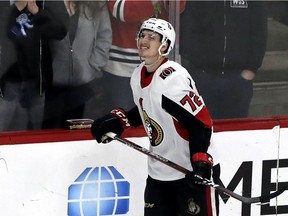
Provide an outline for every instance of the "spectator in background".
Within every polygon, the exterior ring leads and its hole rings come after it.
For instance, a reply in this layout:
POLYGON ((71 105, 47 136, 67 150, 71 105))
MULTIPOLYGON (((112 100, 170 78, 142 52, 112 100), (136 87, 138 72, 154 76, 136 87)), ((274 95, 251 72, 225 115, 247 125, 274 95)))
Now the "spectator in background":
MULTIPOLYGON (((0 99, 0 131, 19 130, 40 129, 42 124, 44 105, 44 84, 51 65, 51 60, 49 57, 49 51, 47 47, 48 41, 52 39, 62 39, 66 34, 66 30, 58 13, 59 6, 57 2, 48 2, 31 0, 27 1, 23 0, 16 0, 15 3, 7 8, 10 12, 7 21, 7 30, 8 36, 13 43, 13 48, 15 48, 16 61, 6 68, 1 77, 1 90, 2 96, 0 99)), ((2 44, 2 52, 8 53, 10 48, 9 44, 2 44)))
MULTIPOLYGON (((135 38, 141 24, 144 20, 150 17, 156 17, 168 20, 169 18, 169 1, 147 0, 149 1, 138 1, 110 0, 108 3, 110 13, 112 29, 113 29, 112 44, 110 51, 108 64, 105 66, 104 71, 105 89, 107 101, 106 106, 107 111, 112 109, 116 106, 119 106, 125 109, 131 109, 134 105, 130 85, 130 77, 135 67, 140 63, 135 38)), ((185 6, 185 1, 180 1, 180 10, 182 11, 185 6)))
POLYGON ((4 12, 10 9, 10 2, 8 1, 0 1, 0 30, 1 28, 0 35, 0 98, 4 96, 2 92, 3 84, 1 84, 1 79, 5 73, 7 69, 15 60, 16 59, 12 41, 8 38, 7 31, 5 31, 7 24, 7 22, 8 18, 7 13, 4 12))
POLYGON ((51 78, 51 82, 47 89, 46 95, 45 114, 45 119, 43 124, 43 128, 60 128, 65 127, 65 123, 67 119, 95 118, 102 115, 101 110, 103 106, 102 95, 103 95, 102 82, 102 67, 107 63, 109 50, 111 46, 112 34, 110 19, 106 1, 75 1, 63 0, 66 8, 64 13, 68 13, 70 18, 67 24, 69 32, 63 40, 59 41, 52 41, 51 46, 53 62, 53 75, 51 78))
POLYGON ((213 119, 234 118, 248 117, 249 106, 253 93, 253 80, 257 71, 260 67, 266 50, 267 30, 267 23, 265 3, 262 1, 188 1, 185 10, 181 15, 180 26, 180 52, 183 66, 187 68, 197 84, 198 90, 204 99, 213 119))

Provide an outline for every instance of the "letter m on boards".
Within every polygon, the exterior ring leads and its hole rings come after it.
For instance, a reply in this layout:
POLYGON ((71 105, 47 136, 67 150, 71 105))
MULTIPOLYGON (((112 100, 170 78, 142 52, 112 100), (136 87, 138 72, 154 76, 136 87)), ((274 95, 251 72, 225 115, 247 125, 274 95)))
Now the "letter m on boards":
MULTIPOLYGON (((276 182, 272 181, 273 177, 272 171, 276 169, 281 170, 282 168, 282 173, 284 173, 288 167, 288 159, 280 159, 279 161, 275 160, 264 160, 262 163, 262 179, 258 182, 261 189, 261 196, 276 191, 277 187, 276 186, 276 182)), ((253 167, 253 161, 246 161, 242 163, 229 183, 227 188, 233 192, 242 180, 242 196, 248 197, 252 197, 252 189, 253 167)), ((276 215, 280 215, 284 214, 287 215, 288 211, 288 199, 286 199, 285 205, 278 206, 276 211, 275 206, 271 205, 261 205, 259 215, 276 215)), ((242 203, 241 216, 251 216, 251 204, 246 204, 242 203)), ((286 182, 285 176, 278 184, 279 187, 283 187, 288 185, 288 178, 286 182)), ((230 197, 224 194, 220 194, 220 198, 221 197, 224 203, 226 203, 230 197)), ((221 181, 216 183, 224 187, 224 185, 221 181)))

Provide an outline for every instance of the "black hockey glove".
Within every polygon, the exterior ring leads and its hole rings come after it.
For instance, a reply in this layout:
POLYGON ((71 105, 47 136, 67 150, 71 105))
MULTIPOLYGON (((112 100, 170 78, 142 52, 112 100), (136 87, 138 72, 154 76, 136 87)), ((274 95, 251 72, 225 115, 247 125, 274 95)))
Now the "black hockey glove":
POLYGON ((130 127, 130 125, 126 114, 124 110, 119 108, 115 109, 113 109, 110 113, 101 118, 98 119, 94 121, 91 127, 91 132, 93 136, 97 141, 99 143, 104 142, 102 143, 107 143, 111 141, 113 139, 103 136, 108 132, 113 132, 117 134, 117 135, 121 135, 126 128, 130 127))
POLYGON ((211 176, 211 170, 213 166, 213 160, 211 156, 209 154, 201 152, 199 152, 192 155, 192 163, 193 171, 186 174, 186 178, 190 187, 195 188, 195 186, 198 186, 205 185, 205 179, 206 179, 210 180, 211 176))

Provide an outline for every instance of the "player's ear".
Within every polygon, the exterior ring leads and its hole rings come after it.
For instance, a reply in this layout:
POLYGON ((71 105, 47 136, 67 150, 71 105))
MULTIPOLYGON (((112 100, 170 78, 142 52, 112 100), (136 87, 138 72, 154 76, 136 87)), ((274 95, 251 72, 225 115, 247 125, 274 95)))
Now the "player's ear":
POLYGON ((161 53, 165 53, 165 51, 166 51, 168 47, 168 43, 167 42, 163 42, 165 43, 162 43, 161 49, 161 53))

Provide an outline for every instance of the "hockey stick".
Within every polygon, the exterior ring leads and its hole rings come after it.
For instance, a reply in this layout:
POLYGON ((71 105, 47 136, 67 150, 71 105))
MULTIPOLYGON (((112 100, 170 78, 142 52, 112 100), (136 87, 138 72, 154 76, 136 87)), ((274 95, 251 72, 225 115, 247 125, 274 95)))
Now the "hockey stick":
MULTIPOLYGON (((202 182, 206 185, 214 188, 219 192, 225 194, 238 200, 244 203, 250 204, 255 203, 259 203, 264 204, 268 202, 269 202, 269 200, 278 196, 286 190, 287 190, 287 187, 284 187, 278 190, 277 191, 267 195, 256 197, 245 197, 235 193, 232 191, 220 185, 216 184, 210 180, 208 179, 204 179, 199 176, 196 176, 201 179, 202 179, 202 182)), ((166 165, 171 167, 185 174, 187 174, 191 171, 165 158, 141 146, 137 145, 137 144, 126 139, 120 137, 114 133, 110 132, 109 132, 105 134, 105 135, 110 138, 118 141, 140 152, 161 162, 166 165)))

